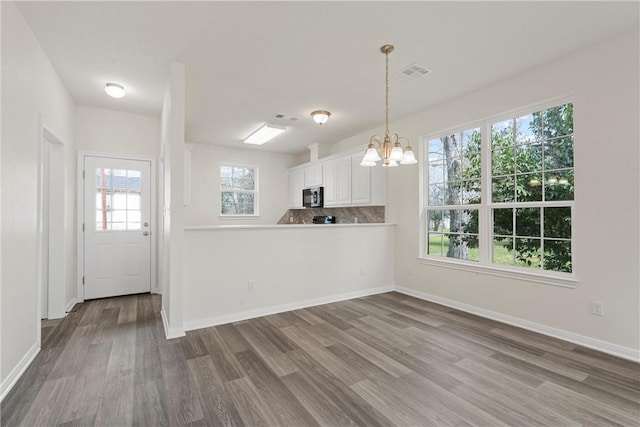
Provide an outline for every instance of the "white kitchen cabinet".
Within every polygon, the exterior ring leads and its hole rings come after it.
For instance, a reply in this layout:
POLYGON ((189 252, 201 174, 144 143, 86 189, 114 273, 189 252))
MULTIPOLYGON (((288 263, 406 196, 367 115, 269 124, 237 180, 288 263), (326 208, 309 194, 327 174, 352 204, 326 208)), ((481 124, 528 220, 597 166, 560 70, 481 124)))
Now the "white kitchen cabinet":
POLYGON ((337 197, 336 199, 337 191, 337 161, 333 160, 323 164, 323 168, 324 206, 326 207, 333 206, 337 206, 337 197))
POLYGON ((350 205, 352 201, 352 183, 351 172, 352 166, 350 157, 336 160, 336 204, 341 206, 350 205))
POLYGON ((323 185, 323 168, 322 164, 317 164, 309 166, 304 169, 304 188, 319 186, 323 185))
POLYGON ((371 204, 371 171, 376 167, 364 167, 359 165, 362 160, 362 156, 359 152, 358 154, 351 156, 351 188, 352 194, 351 204, 356 205, 371 204))
POLYGON ((323 165, 324 207, 339 206, 349 206, 351 203, 351 160, 349 156, 345 158, 339 158, 328 161, 323 165))
POLYGON ((302 197, 302 191, 305 186, 305 169, 298 169, 289 171, 289 208, 303 208, 302 197))

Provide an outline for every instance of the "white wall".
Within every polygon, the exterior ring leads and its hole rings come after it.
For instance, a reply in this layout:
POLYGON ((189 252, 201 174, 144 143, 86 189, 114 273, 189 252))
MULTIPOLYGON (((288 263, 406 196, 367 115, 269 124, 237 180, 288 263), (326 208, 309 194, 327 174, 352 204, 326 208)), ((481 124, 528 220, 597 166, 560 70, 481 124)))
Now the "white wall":
POLYGON ((3 1, 2 6, 2 193, 2 243, 1 348, 1 366, 2 392, 7 385, 20 362, 30 351, 39 346, 40 328, 38 305, 38 209, 38 181, 42 125, 45 125, 65 143, 66 172, 65 177, 66 198, 65 243, 67 281, 75 281, 74 219, 75 209, 74 189, 75 184, 74 109, 73 100, 13 2, 3 1))
POLYGON ((394 229, 393 225, 317 226, 290 226, 233 228, 185 231, 184 258, 184 322, 187 330, 258 316, 273 312, 294 309, 302 305, 323 303, 346 296, 355 297, 390 289, 393 284, 393 241, 394 229), (250 280, 255 282, 254 291, 248 292, 248 284, 250 280), (361 275, 360 268, 365 268, 365 275, 361 275))
MULTIPOLYGON (((635 352, 640 348, 639 207, 639 34, 635 32, 573 54, 391 124, 392 131, 408 137, 416 148, 421 137, 501 113, 564 96, 572 96, 574 100, 576 186, 574 228, 574 268, 579 281, 575 289, 540 284, 419 264, 416 259, 419 246, 419 174, 417 166, 388 169, 387 221, 398 223, 396 238, 396 284, 415 290, 583 336, 635 352), (604 302, 604 318, 590 315, 590 301, 604 302)), ((334 147, 335 151, 362 144, 378 129, 342 141, 334 147)))
POLYGON ((163 164, 160 190, 163 194, 163 207, 161 217, 162 236, 160 240, 161 261, 159 265, 159 278, 163 295, 162 302, 162 313, 166 336, 170 338, 185 335, 182 328, 183 290, 182 277, 184 221, 184 164, 185 102, 185 65, 173 61, 170 65, 169 78, 164 99, 161 120, 161 137, 163 164))
POLYGON ((75 138, 78 151, 123 155, 157 156, 160 149, 160 117, 121 112, 93 107, 77 105, 75 109, 75 138))
POLYGON ((197 144, 190 144, 192 170, 191 175, 191 204, 185 208, 185 225, 243 224, 275 224, 288 208, 288 168, 295 164, 295 157, 290 155, 236 148, 232 148, 208 144, 197 144), (221 164, 231 164, 255 166, 259 168, 259 209, 260 217, 252 219, 226 218, 219 218, 220 210, 220 181, 219 172, 221 164))

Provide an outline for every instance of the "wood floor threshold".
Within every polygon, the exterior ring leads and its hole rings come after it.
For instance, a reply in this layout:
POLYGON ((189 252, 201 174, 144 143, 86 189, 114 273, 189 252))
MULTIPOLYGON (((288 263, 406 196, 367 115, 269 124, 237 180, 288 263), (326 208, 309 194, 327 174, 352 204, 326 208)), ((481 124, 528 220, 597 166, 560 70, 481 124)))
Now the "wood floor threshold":
POLYGON ((135 295, 90 301, 76 305, 66 318, 42 322, 42 350, 1 404, 1 426, 314 426, 577 426, 640 426, 640 365, 557 339, 399 293, 391 292, 187 332, 185 337, 166 341, 160 314, 160 295, 135 295))

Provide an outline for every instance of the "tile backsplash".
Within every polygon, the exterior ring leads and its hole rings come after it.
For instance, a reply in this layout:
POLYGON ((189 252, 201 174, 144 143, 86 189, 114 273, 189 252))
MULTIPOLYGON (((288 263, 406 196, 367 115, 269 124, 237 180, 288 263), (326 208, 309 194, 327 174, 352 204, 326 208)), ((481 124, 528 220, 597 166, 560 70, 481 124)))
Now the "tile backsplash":
POLYGON ((313 216, 332 215, 336 217, 338 223, 385 223, 385 206, 360 206, 358 207, 315 208, 297 209, 288 209, 278 222, 278 224, 311 224, 313 216))

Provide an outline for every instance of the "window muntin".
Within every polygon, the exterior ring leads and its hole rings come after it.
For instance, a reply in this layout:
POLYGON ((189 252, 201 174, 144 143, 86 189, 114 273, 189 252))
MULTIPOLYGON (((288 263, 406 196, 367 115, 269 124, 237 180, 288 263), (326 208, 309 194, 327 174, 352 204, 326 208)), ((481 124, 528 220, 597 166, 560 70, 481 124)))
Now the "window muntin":
POLYGON ((426 140, 426 154, 425 243, 423 253, 428 258, 448 257, 455 260, 476 261, 481 265, 518 270, 554 274, 572 273, 572 221, 574 190, 573 133, 573 103, 569 103, 499 120, 487 120, 476 131, 486 130, 477 145, 472 137, 466 140, 471 142, 464 145, 464 135, 473 135, 469 130, 426 140), (455 208, 461 210, 473 208, 461 215, 465 220, 459 221, 459 231, 452 230, 450 223, 452 216, 450 211, 455 208), (447 146, 453 143, 454 152, 447 159, 447 146), (451 168, 451 162, 460 159, 460 169, 451 168), (451 250, 453 242, 465 249, 451 250), (474 222, 476 229, 469 229, 469 224, 474 222), (484 170, 481 161, 488 163, 484 170))
POLYGON ((258 168, 247 166, 242 166, 220 165, 220 171, 221 193, 221 216, 256 216, 258 211, 258 195, 257 184, 258 168))
POLYGON ((102 168, 96 168, 95 173, 96 195, 96 231, 118 231, 141 230, 141 171, 137 170, 102 168))

